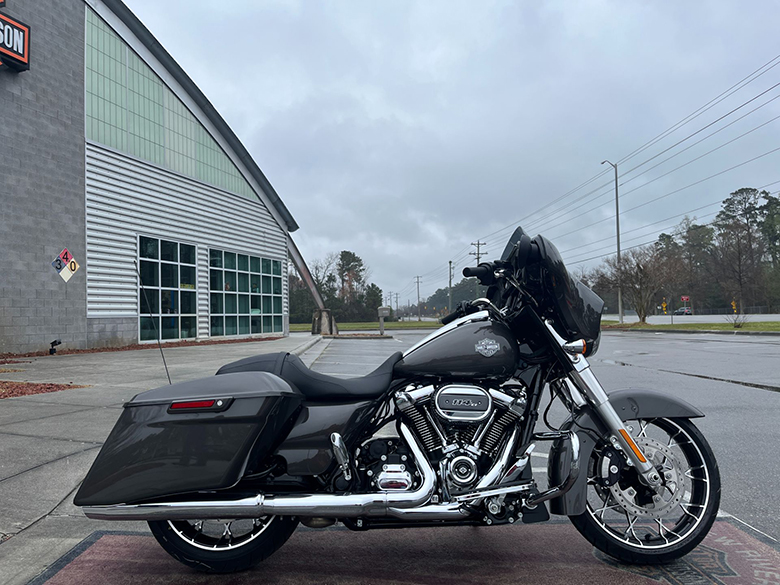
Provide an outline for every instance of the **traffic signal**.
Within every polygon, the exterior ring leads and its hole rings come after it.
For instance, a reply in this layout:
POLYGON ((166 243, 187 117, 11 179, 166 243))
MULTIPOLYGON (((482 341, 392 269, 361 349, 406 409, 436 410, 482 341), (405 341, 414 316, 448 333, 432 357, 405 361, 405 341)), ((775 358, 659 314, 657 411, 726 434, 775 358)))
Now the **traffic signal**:
POLYGON ((735 300, 732 300, 731 303, 732 308, 734 313, 737 313, 737 305, 735 300))

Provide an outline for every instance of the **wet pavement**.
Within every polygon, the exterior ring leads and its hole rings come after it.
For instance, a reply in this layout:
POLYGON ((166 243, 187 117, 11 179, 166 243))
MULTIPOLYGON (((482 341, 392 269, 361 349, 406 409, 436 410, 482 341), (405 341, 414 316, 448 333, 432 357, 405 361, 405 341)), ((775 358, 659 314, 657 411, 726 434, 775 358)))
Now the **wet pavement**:
MULTIPOLYGON (((720 465, 723 483, 722 515, 705 544, 678 564, 661 569, 619 566, 597 554, 566 520, 558 523, 500 527, 391 530, 353 533, 341 527, 324 530, 299 529, 286 546, 254 571, 229 578, 229 583, 437 583, 445 580, 451 583, 595 583, 780 583, 780 557, 777 552, 780 529, 780 505, 775 498, 780 479, 780 462, 766 453, 778 442, 774 427, 780 407, 780 394, 757 386, 780 386, 777 372, 780 361, 780 339, 752 338, 726 339, 713 335, 652 334, 605 333, 599 353, 592 361, 594 371, 608 390, 636 386, 671 392, 704 410, 707 416, 696 421, 712 445, 720 465)), ((103 392, 78 394, 79 390, 62 391, 32 405, 5 407, 9 400, 0 401, 0 451, 3 455, 0 480, 0 526, 11 526, 14 536, 0 545, 0 582, 18 584, 113 583, 225 583, 225 578, 198 575, 172 559, 156 544, 143 523, 89 522, 70 502, 67 489, 80 481, 115 419, 121 396, 129 392, 132 381, 120 373, 103 392), (30 428, 16 427, 6 434, 6 426, 30 422, 30 428), (87 424, 80 413, 92 403, 87 424), (52 451, 42 457, 36 441, 52 451), (24 528, 14 529, 14 522, 29 522, 24 528), (29 461, 14 454, 18 451, 28 453, 29 461)), ((302 356, 317 371, 337 376, 362 375, 374 369, 394 352, 405 349, 430 332, 393 331, 393 339, 337 339, 323 341, 302 356)), ((546 454, 542 451, 531 460, 538 479, 545 476, 546 454)), ((230 361, 227 355, 203 357, 203 372, 213 373, 217 360, 230 361)), ((174 366, 181 377, 190 372, 183 356, 174 366)), ((553 407, 552 421, 560 421, 565 413, 553 407)), ((153 360, 147 361, 144 372, 152 376, 153 360)))

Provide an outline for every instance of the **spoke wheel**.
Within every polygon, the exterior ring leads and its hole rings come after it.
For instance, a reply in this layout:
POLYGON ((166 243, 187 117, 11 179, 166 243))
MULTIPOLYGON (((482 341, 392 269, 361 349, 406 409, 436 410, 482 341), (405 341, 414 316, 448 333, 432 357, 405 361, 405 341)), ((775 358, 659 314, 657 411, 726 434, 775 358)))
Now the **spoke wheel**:
POLYGON ((690 552, 707 534, 716 516, 720 498, 720 480, 718 467, 709 445, 693 423, 685 419, 651 419, 626 422, 636 442, 656 468, 662 479, 663 488, 659 492, 643 486, 636 471, 604 441, 596 446, 588 463, 587 502, 586 513, 570 518, 579 531, 600 550, 625 562, 640 563, 660 563, 670 561, 690 552))
POLYGON ((172 556, 181 562, 199 571, 213 573, 227 573, 245 570, 259 563, 279 549, 293 533, 298 523, 297 519, 287 517, 267 516, 259 519, 221 520, 185 520, 149 522, 150 529, 160 545, 172 556))

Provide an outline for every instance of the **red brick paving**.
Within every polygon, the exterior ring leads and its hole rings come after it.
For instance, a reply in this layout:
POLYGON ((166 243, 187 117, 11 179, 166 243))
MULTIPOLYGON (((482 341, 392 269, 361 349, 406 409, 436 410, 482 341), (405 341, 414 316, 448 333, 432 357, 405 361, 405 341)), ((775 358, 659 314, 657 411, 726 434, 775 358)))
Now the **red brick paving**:
POLYGON ((397 583, 469 585, 487 583, 498 585, 517 583, 540 585, 589 583, 631 584, 663 583, 667 584, 718 583, 723 585, 749 583, 780 583, 780 553, 725 521, 718 521, 702 546, 682 560, 662 567, 625 566, 611 561, 607 562, 568 524, 474 528, 470 527, 405 530, 380 530, 358 533, 341 530, 316 531, 300 530, 272 557, 251 571, 232 575, 204 575, 191 570, 169 557, 151 536, 105 535, 48 581, 46 585, 149 584, 191 585, 212 584, 226 585, 259 584, 316 584, 339 585, 366 583, 386 585, 397 583))

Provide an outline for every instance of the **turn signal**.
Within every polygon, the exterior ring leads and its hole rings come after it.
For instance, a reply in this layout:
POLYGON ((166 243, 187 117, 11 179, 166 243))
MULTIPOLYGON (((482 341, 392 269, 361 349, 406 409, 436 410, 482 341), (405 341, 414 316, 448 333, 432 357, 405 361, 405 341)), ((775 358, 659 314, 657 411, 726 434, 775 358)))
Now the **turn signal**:
POLYGON ((562 346, 563 350, 570 354, 576 355, 585 353, 587 349, 586 341, 584 339, 580 339, 575 341, 566 343, 562 346))

